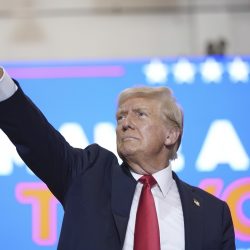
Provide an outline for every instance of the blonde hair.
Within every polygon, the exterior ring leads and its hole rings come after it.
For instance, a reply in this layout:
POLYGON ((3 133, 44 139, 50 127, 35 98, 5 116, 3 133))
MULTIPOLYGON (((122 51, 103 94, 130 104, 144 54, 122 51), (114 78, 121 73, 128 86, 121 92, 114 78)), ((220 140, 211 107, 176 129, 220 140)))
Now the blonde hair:
POLYGON ((128 99, 138 97, 153 99, 161 103, 161 109, 163 116, 164 121, 168 124, 179 129, 180 133, 179 137, 172 149, 170 153, 170 160, 173 160, 177 158, 177 151, 180 145, 183 132, 183 113, 182 109, 178 103, 173 95, 173 91, 169 88, 165 87, 135 87, 133 88, 129 88, 122 91, 119 96, 118 103, 119 107, 123 103, 128 99))

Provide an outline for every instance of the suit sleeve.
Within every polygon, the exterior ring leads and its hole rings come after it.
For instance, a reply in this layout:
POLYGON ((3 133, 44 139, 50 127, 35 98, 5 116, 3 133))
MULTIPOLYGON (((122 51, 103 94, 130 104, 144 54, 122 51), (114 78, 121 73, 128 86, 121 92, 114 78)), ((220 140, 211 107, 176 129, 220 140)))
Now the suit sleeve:
POLYGON ((223 223, 223 231, 222 236, 223 234, 222 246, 222 250, 234 250, 236 249, 235 242, 235 236, 233 224, 231 214, 228 205, 225 203, 224 207, 222 225, 223 223))
POLYGON ((61 134, 53 128, 53 126, 49 123, 41 112, 23 92, 22 92, 20 85, 14 95, 4 101, 0 102, 0 127, 16 147, 17 151, 26 164, 40 179, 44 181, 52 192, 62 204, 67 190, 73 178, 83 172, 94 159, 97 154, 98 147, 92 147, 88 147, 84 150, 74 148, 69 145, 61 134))

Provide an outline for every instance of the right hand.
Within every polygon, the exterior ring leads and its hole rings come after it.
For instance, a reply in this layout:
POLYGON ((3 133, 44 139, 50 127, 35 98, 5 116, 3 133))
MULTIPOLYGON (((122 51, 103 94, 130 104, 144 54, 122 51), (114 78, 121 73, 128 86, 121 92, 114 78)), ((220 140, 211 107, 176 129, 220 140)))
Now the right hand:
POLYGON ((0 67, 0 77, 1 79, 4 73, 3 69, 0 67))

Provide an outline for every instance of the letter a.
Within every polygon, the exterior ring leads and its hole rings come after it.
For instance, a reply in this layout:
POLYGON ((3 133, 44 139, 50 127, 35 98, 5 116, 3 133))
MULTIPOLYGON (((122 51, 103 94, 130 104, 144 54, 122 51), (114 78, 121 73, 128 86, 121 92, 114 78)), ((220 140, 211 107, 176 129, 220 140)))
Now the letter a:
POLYGON ((198 171, 212 171, 220 164, 228 164, 232 170, 239 171, 246 171, 249 167, 249 158, 235 130, 230 121, 226 120, 215 120, 211 125, 206 138, 199 155, 196 164, 198 171))

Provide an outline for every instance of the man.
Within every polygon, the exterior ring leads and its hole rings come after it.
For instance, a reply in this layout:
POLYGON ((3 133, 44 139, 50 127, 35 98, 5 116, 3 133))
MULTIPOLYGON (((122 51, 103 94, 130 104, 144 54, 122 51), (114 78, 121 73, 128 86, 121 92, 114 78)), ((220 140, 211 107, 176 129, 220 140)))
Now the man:
POLYGON ((199 189, 191 186, 180 180, 171 170, 171 160, 176 159, 176 153, 180 144, 183 127, 183 117, 182 112, 168 88, 133 88, 123 91, 120 96, 117 113, 117 150, 123 162, 120 167, 114 154, 96 144, 89 145, 86 149, 77 149, 70 146, 60 134, 51 126, 43 115, 25 95, 16 81, 15 84, 4 71, 0 69, 0 128, 5 132, 16 147, 19 154, 32 171, 44 181, 52 192, 61 203, 65 212, 58 248, 62 250, 133 250, 179 250, 184 249, 189 250, 216 249, 231 250, 235 249, 234 231, 229 209, 226 203, 199 189))

